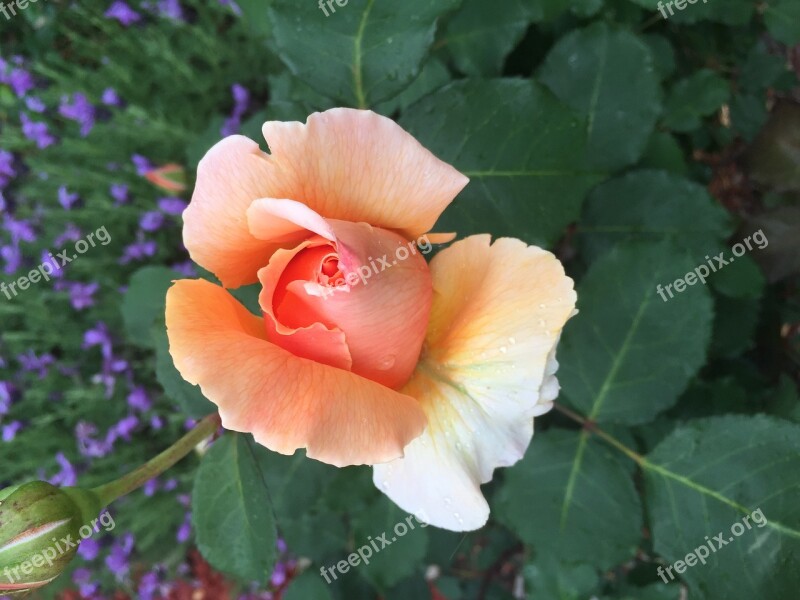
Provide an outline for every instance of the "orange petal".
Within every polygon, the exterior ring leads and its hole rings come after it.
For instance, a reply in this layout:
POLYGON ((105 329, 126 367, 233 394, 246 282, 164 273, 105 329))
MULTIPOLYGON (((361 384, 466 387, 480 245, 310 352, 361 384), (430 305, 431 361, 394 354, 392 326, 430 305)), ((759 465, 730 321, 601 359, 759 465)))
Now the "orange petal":
POLYGON ((318 316, 302 305, 283 307, 284 299, 287 295, 286 287, 291 281, 316 279, 316 272, 325 254, 332 250, 331 244, 317 235, 291 250, 278 250, 271 258, 268 266, 259 271, 259 278, 262 284, 259 300, 263 311, 267 337, 269 341, 297 356, 342 369, 351 370, 352 360, 344 333, 336 327, 329 327, 319 321, 318 316))
POLYGON ((405 457, 374 468, 374 483, 403 509, 436 526, 456 531, 477 530, 488 520, 489 508, 479 486, 491 480, 495 468, 515 464, 524 454, 533 434, 533 418, 549 410, 557 394, 555 349, 562 327, 573 313, 576 299, 573 284, 556 258, 548 252, 512 239, 499 239, 491 246, 489 236, 474 236, 458 242, 436 255, 431 264, 434 287, 434 301, 423 356, 413 377, 401 391, 418 398, 428 418, 430 427, 407 447, 405 457))
POLYGON ((230 430, 252 433, 259 443, 277 452, 290 454, 305 446, 309 457, 338 466, 384 462, 402 456, 403 447, 422 432, 426 424, 425 417, 416 400, 349 372, 297 357, 265 340, 264 322, 250 313, 222 288, 204 280, 180 280, 170 289, 167 296, 166 318, 171 352, 178 370, 187 381, 200 386, 205 396, 219 407, 223 425, 230 430))
POLYGON ((400 387, 409 379, 418 361, 428 322, 432 298, 432 289, 429 269, 416 246, 398 234, 359 223, 329 220, 336 237, 342 284, 318 293, 316 286, 297 281, 287 287, 287 300, 293 296, 292 311, 308 310, 319 321, 344 332, 352 361, 353 372, 392 388, 400 387))
POLYGON ((196 187, 191 201, 183 216, 184 222, 183 239, 192 259, 218 277, 224 286, 233 288, 256 282, 258 270, 266 264, 271 254, 280 246, 273 242, 256 239, 249 231, 246 215, 247 209, 254 200, 271 195, 268 185, 271 176, 266 154, 261 151, 256 143, 243 136, 231 136, 220 141, 207 153, 198 166, 196 187))
POLYGON ((267 122, 262 129, 271 152, 273 198, 290 198, 305 204, 326 218, 368 223, 376 227, 398 231, 410 239, 429 231, 447 206, 468 182, 467 178, 452 167, 437 158, 392 120, 369 111, 337 108, 325 112, 312 114, 305 124, 297 122, 267 122))

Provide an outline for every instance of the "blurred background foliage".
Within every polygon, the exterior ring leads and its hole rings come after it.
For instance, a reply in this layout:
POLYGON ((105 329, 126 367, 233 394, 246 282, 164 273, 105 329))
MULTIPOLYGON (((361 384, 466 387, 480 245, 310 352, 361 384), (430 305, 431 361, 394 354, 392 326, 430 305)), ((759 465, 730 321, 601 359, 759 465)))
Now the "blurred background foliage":
MULTIPOLYGON (((190 197, 196 165, 207 149, 225 135, 240 132, 258 140, 264 120, 304 120, 311 112, 341 105, 371 109, 396 119, 428 148, 472 178, 436 229, 514 236, 557 252, 578 284, 580 315, 566 327, 560 351, 561 404, 589 421, 581 428, 557 411, 537 420, 537 435, 525 459, 484 487, 494 515, 485 529, 464 535, 428 528, 413 531, 373 561, 327 586, 318 573, 406 517, 373 487, 369 468, 334 469, 301 456, 284 457, 260 448, 245 436, 229 435, 115 506, 116 529, 81 546, 81 558, 41 597, 84 598, 264 598, 294 600, 430 598, 434 600, 760 598, 792 600, 800 587, 800 422, 797 385, 800 372, 800 4, 795 0, 711 0, 687 5, 666 20, 656 0, 354 0, 321 8, 312 0, 40 1, 0 22, 0 281, 8 283, 103 226, 113 241, 88 250, 54 277, 10 298, 0 295, 0 486, 40 477, 62 485, 96 485, 128 470, 167 446, 212 405, 181 379, 171 363, 163 327, 163 294, 174 277, 201 276, 182 246, 180 214, 190 197), (759 507, 769 522, 666 585, 655 573, 759 507), (770 241, 665 304, 655 291, 760 229, 770 241), (215 494, 232 482, 250 491, 246 500, 215 494), (597 425, 626 446, 622 453, 593 433, 597 425), (264 529, 246 527, 254 515, 264 529)), ((236 293, 252 306, 253 289, 236 293)))

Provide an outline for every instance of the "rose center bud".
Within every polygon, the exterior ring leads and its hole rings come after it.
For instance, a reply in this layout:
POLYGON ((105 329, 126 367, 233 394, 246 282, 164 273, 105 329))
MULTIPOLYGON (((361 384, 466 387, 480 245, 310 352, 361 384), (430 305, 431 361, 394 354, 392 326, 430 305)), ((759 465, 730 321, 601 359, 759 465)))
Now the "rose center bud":
POLYGON ((260 269, 259 277, 263 287, 260 298, 269 341, 296 355, 348 370, 392 388, 399 388, 409 379, 418 360, 428 321, 432 297, 431 277, 426 262, 415 246, 400 235, 364 224, 330 221, 337 238, 333 241, 313 234, 294 248, 275 252, 267 267, 260 269))

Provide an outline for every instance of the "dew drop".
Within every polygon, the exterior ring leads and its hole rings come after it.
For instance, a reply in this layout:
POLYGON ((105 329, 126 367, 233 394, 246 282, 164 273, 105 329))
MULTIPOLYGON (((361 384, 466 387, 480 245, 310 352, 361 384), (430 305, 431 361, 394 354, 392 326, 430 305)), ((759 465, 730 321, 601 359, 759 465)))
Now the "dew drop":
POLYGON ((516 339, 514 337, 510 337, 508 340, 511 345, 517 344, 516 343, 516 339))
POLYGON ((507 353, 507 349, 506 346, 503 346, 499 348, 499 351, 503 354, 507 353))
POLYGON ((387 370, 391 369, 394 365, 396 361, 396 355, 387 355, 379 360, 377 366, 378 370, 387 370))
POLYGON ((542 309, 546 308, 546 305, 544 303, 540 303, 539 306, 540 309, 542 309))

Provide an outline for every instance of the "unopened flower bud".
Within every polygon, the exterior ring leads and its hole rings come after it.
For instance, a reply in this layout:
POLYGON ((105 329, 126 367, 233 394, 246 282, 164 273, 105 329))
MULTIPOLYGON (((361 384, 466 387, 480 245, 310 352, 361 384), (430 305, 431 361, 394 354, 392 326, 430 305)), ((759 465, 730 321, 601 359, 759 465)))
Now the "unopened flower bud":
POLYGON ((0 490, 0 595, 20 595, 47 584, 59 576, 77 552, 79 542, 84 536, 82 530, 91 529, 101 509, 100 501, 93 492, 77 488, 58 488, 48 483, 39 481, 0 490))

